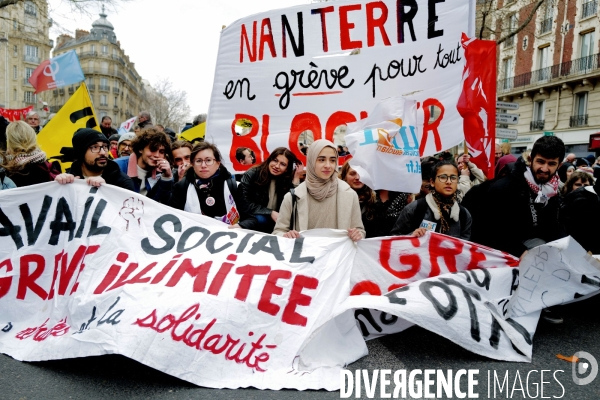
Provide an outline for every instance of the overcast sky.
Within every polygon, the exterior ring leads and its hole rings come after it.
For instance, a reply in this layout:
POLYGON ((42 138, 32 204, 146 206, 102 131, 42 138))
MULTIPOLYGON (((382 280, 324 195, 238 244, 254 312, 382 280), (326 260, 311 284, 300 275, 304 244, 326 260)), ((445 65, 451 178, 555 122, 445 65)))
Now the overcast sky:
MULTIPOLYGON (((153 83, 164 77, 169 78, 178 89, 186 91, 192 115, 208 111, 221 29, 223 25, 228 25, 240 18, 264 11, 310 3, 310 0, 133 0, 119 3, 116 9, 106 9, 107 18, 115 28, 115 34, 125 52, 134 63, 137 71, 142 77, 153 83)), ((99 18, 100 7, 96 7, 89 10, 92 15, 88 17, 77 14, 70 15, 67 7, 63 3, 67 0, 49 0, 52 11, 51 17, 63 28, 68 30, 73 35, 76 28, 90 31, 92 22, 99 18)), ((55 40, 60 32, 55 25, 51 30, 50 37, 55 40)))

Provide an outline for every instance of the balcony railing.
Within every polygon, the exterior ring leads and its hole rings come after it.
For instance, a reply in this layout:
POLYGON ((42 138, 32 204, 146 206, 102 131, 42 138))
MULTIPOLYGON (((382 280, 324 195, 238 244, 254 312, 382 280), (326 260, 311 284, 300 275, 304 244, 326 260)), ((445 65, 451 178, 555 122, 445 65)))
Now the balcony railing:
POLYGON ((588 125, 588 114, 584 114, 586 115, 579 115, 571 116, 570 118, 570 122, 569 126, 571 127, 586 126, 588 125))
POLYGON ((586 18, 596 14, 597 12, 598 3, 597 0, 592 0, 594 1, 589 1, 582 4, 582 18, 586 18))
POLYGON ((116 87, 113 87, 113 93, 118 94, 120 93, 120 89, 116 87))
POLYGON ((60 88, 59 90, 59 94, 62 95, 66 94, 65 93, 64 88, 60 88))
POLYGON ((587 74, 599 69, 600 54, 593 55, 565 62, 523 74, 499 80, 497 88, 498 92, 507 92, 516 88, 525 87, 542 83, 547 82, 554 79, 587 74))
POLYGON ((35 56, 28 55, 24 55, 24 61, 26 62, 38 64, 40 63, 40 58, 35 56))
POLYGON ((88 84, 87 86, 89 90, 95 90, 95 86, 96 88, 95 84, 88 84))
POLYGON ((103 91, 108 92, 110 91, 110 87, 106 85, 99 85, 99 91, 103 91))
POLYGON ((552 17, 551 17, 542 21, 540 25, 540 34, 543 34, 551 31, 552 29, 553 21, 552 17))
POLYGON ((530 131, 544 130, 542 129, 544 129, 545 121, 546 120, 536 120, 530 122, 530 131))
POLYGON ((68 89, 68 93, 72 95, 74 92, 74 87, 72 86, 71 85, 68 89))
POLYGON ((57 113, 60 109, 63 106, 61 105, 52 105, 54 106, 50 106, 49 109, 51 113, 57 113))
POLYGON ((97 52, 95 51, 90 51, 86 52, 83 52, 78 55, 80 59, 85 58, 91 57, 95 57, 97 56, 97 52))

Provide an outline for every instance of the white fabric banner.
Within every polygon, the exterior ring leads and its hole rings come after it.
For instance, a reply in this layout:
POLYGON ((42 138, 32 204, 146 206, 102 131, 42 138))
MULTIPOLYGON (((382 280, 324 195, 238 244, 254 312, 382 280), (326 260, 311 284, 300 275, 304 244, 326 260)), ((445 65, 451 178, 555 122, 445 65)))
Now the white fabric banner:
MULTIPOLYGON (((508 303, 519 285, 518 260, 501 252, 442 235, 429 233, 422 238, 402 237, 371 239, 353 243, 344 231, 314 230, 295 240, 236 229, 210 218, 173 209, 112 185, 94 189, 79 181, 69 185, 50 183, 0 192, 0 351, 20 360, 35 361, 109 354, 121 354, 197 385, 218 388, 256 387, 263 389, 338 389, 341 368, 367 354, 363 335, 386 332, 374 325, 390 326, 389 333, 415 322, 479 354, 500 360, 530 361, 531 343, 542 302, 506 320, 508 303), (368 318, 366 310, 378 319, 368 318)), ((564 281, 564 272, 576 264, 580 283, 574 278, 563 288, 561 302, 599 292, 599 266, 579 245, 569 238, 538 248, 547 254, 566 253, 569 258, 550 257, 545 264, 548 277, 539 280, 552 287, 564 281)))
POLYGON ((336 127, 365 118, 383 98, 402 96, 417 101, 418 129, 421 155, 428 155, 450 148, 463 140, 463 121, 456 107, 462 88, 462 74, 465 62, 461 41, 462 32, 474 37, 474 25, 468 24, 475 12, 475 0, 460 0, 441 2, 418 0, 401 4, 396 1, 341 0, 333 2, 310 4, 256 14, 231 23, 222 31, 208 116, 206 140, 216 143, 223 153, 225 166, 236 171, 246 171, 250 166, 240 164, 235 158, 236 148, 247 147, 254 152, 259 164, 278 146, 288 147, 304 162, 306 157, 299 151, 298 142, 305 140, 305 132, 311 131, 314 139, 324 138, 333 141, 336 127), (247 129, 239 130, 239 121, 247 129))
POLYGON ((416 101, 396 97, 383 100, 367 118, 348 125, 346 139, 346 143, 352 156, 349 163, 359 174, 362 182, 374 190, 382 189, 410 193, 418 193, 422 182, 417 124, 416 101))

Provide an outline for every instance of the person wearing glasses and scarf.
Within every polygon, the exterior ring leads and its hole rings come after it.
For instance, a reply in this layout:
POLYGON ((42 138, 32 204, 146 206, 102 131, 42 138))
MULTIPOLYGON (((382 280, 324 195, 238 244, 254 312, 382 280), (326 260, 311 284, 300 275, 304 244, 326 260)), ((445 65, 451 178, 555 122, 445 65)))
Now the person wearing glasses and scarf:
POLYGON ((446 160, 438 162, 432 169, 430 181, 433 188, 426 196, 406 206, 399 216, 392 230, 391 235, 409 235, 419 237, 423 236, 428 230, 466 240, 470 239, 472 222, 470 213, 458 201, 457 191, 459 176, 458 166, 452 161, 446 160))
POLYGON ((286 194, 281 206, 273 234, 289 238, 301 238, 300 232, 306 230, 320 228, 339 229, 346 230, 351 240, 357 241, 365 237, 365 232, 361 217, 361 213, 358 195, 347 183, 339 179, 336 172, 338 161, 338 155, 335 145, 328 140, 320 139, 310 145, 307 152, 306 175, 306 180, 294 190, 295 202, 292 198, 292 193, 286 194))
POLYGON ((190 157, 192 167, 188 169, 183 178, 175 184, 168 205, 174 208, 214 218, 234 228, 256 229, 257 223, 255 218, 247 214, 245 205, 241 200, 234 177, 221 163, 221 155, 217 147, 213 144, 205 141, 194 145, 190 157))

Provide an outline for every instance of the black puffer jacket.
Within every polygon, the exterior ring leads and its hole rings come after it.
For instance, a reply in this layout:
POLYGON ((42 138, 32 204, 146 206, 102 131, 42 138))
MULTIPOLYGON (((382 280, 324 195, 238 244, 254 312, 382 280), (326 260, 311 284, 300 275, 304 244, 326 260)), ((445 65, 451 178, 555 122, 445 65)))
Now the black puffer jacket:
POLYGON ((487 205, 487 214, 475 213, 473 223, 477 225, 474 229, 478 234, 477 241, 481 244, 504 251, 518 257, 528 248, 524 242, 530 239, 538 238, 548 242, 564 237, 565 235, 558 222, 559 198, 558 194, 549 199, 546 205, 540 204, 534 204, 537 222, 534 223, 533 213, 530 207, 530 202, 533 195, 524 176, 526 165, 522 158, 518 158, 514 170, 508 175, 489 184, 486 193, 478 193, 478 198, 487 205))
POLYGON ((586 251, 590 251, 593 254, 600 254, 600 241, 598 231, 600 224, 600 196, 598 196, 600 189, 600 180, 595 185, 595 193, 590 191, 585 188, 580 188, 575 190, 563 197, 560 212, 560 220, 567 234, 573 237, 586 251))
POLYGON ((251 214, 261 214, 269 217, 272 211, 279 211, 282 202, 285 195, 293 186, 291 182, 287 182, 282 179, 277 179, 275 189, 277 197, 276 207, 273 209, 266 208, 269 202, 269 184, 260 187, 257 183, 259 176, 260 166, 252 168, 243 174, 239 187, 242 200, 245 203, 247 211, 251 214))
MULTIPOLYGON (((219 175, 211 180, 210 190, 200 190, 194 185, 203 215, 211 217, 219 217, 227 214, 227 209, 224 197, 224 186, 227 180, 233 177, 231 173, 222 165, 219 168, 219 175), (206 204, 206 200, 210 195, 214 199, 214 203, 211 207, 206 204)), ((168 205, 177 209, 184 210, 186 204, 189 185, 194 183, 197 178, 193 168, 189 168, 184 177, 174 185, 168 205)), ((242 228, 255 230, 258 224, 257 220, 248 213, 245 204, 241 198, 239 190, 234 182, 234 190, 230 190, 240 215, 240 219, 239 224, 242 228)))
MULTIPOLYGON (((109 159, 107 164, 103 171, 101 176, 106 182, 108 184, 120 187, 128 190, 135 191, 134 185, 132 179, 125 174, 121 171, 117 163, 109 159)), ((70 170, 67 170, 67 173, 83 178, 82 167, 81 161, 75 161, 71 166, 70 170)))

